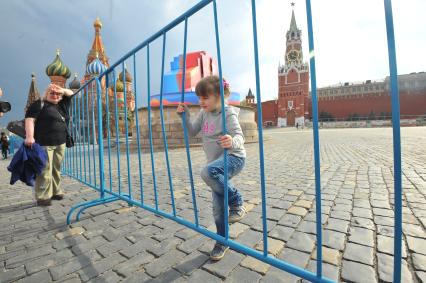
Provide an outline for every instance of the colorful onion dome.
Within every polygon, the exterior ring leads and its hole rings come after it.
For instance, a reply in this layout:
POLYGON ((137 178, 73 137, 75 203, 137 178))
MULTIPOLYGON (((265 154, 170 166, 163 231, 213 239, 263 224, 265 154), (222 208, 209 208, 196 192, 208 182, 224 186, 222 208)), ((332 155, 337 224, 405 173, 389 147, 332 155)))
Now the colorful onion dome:
POLYGON ((122 81, 121 80, 117 80, 116 83, 116 85, 115 89, 116 87, 116 92, 124 92, 124 85, 122 81))
POLYGON ((128 82, 132 82, 132 77, 130 73, 128 72, 126 66, 125 68, 125 72, 124 70, 125 76, 125 80, 123 80, 123 72, 120 73, 118 78, 123 82, 123 81, 128 82))
POLYGON ((72 80, 69 84, 69 88, 72 89, 80 89, 81 85, 77 78, 77 73, 75 73, 73 81, 72 80))
POLYGON ((61 76, 67 79, 71 76, 71 72, 69 68, 63 63, 59 56, 60 52, 58 48, 56 56, 54 60, 51 64, 46 67, 46 72, 47 76, 51 77, 52 76, 61 76))
POLYGON ((86 70, 87 74, 94 75, 98 75, 105 71, 107 69, 103 63, 99 60, 98 54, 97 52, 96 57, 88 66, 87 64, 86 70))

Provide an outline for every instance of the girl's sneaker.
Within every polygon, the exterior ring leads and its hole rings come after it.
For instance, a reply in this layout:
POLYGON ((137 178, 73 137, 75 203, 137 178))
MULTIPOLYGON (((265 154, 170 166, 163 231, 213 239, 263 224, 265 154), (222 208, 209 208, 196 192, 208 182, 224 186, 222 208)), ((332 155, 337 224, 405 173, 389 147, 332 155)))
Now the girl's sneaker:
POLYGON ((243 205, 236 207, 232 207, 230 208, 228 222, 230 223, 234 223, 239 221, 245 216, 246 212, 246 211, 243 205))
POLYGON ((210 259, 216 261, 222 259, 226 252, 226 251, 230 248, 219 243, 216 243, 213 249, 210 253, 210 259))

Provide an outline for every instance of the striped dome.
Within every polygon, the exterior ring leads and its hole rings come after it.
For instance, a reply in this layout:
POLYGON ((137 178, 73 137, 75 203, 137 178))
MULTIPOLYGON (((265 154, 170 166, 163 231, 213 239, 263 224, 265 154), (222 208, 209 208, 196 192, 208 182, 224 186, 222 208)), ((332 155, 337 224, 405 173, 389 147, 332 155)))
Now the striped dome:
POLYGON ((87 74, 94 75, 98 75, 105 71, 107 69, 103 63, 99 60, 98 55, 86 68, 86 70, 87 74))
POLYGON ((69 68, 62 62, 59 56, 59 50, 57 50, 57 52, 56 56, 54 60, 51 64, 46 67, 46 72, 47 76, 51 77, 52 76, 61 76, 67 79, 71 76, 71 72, 69 68))

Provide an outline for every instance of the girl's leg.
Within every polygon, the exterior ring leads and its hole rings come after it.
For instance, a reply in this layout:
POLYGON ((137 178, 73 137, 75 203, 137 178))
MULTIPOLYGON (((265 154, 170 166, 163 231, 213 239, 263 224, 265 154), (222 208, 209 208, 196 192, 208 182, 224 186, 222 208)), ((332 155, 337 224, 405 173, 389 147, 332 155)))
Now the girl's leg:
MULTIPOLYGON (((224 158, 220 158, 210 163, 202 170, 201 175, 202 178, 206 183, 217 194, 223 196, 224 192, 224 158)), ((232 155, 228 155, 228 178, 230 179, 241 171, 244 166, 245 162, 243 158, 239 158, 232 155)), ((228 193, 228 205, 232 207, 241 206, 243 205, 243 200, 241 195, 238 191, 236 187, 233 186, 231 182, 228 181, 227 187, 226 189, 228 193)))

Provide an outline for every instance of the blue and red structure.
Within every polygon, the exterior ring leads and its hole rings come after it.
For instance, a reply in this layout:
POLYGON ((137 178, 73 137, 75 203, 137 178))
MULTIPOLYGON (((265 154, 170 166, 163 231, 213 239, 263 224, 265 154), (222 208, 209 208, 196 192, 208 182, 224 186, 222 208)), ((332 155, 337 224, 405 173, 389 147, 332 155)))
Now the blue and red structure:
MULTIPOLYGON (((259 152, 260 160, 260 188, 262 200, 263 251, 261 252, 230 239, 227 209, 224 209, 226 232, 223 237, 199 225, 196 201, 196 190, 193 180, 191 159, 185 123, 183 125, 194 216, 193 222, 178 216, 176 212, 173 181, 171 174, 172 170, 169 160, 163 108, 167 99, 167 80, 180 79, 180 102, 187 102, 186 74, 188 57, 187 50, 187 27, 190 17, 208 5, 212 4, 214 18, 218 73, 221 83, 221 100, 224 101, 221 62, 219 30, 216 0, 203 0, 133 49, 97 77, 93 78, 80 88, 72 106, 72 126, 90 125, 82 134, 76 135, 76 147, 67 150, 63 173, 98 191, 100 195, 98 199, 81 203, 72 207, 67 216, 67 224, 71 223, 72 216, 75 211, 78 221, 83 211, 91 207, 119 200, 125 201, 130 205, 137 206, 181 224, 236 250, 290 273, 313 282, 334 282, 323 276, 322 267, 321 183, 320 178, 320 156, 315 59, 312 12, 310 0, 306 0, 309 43, 313 120, 315 181, 317 266, 316 272, 309 271, 274 257, 268 254, 266 193, 267 185, 265 181, 261 103, 257 103, 258 117, 259 152), (147 54, 147 72, 148 114, 151 110, 152 102, 156 97, 151 97, 151 75, 149 48, 151 43, 162 37, 161 91, 158 97, 161 116, 162 131, 172 209, 171 213, 159 207, 152 144, 151 114, 148 116, 151 169, 154 186, 154 205, 148 204, 145 198, 145 189, 143 181, 143 170, 139 140, 141 136, 138 121, 138 111, 136 111, 136 128, 138 163, 138 170, 131 170, 129 162, 129 141, 126 133, 125 144, 121 144, 116 124, 116 147, 118 183, 112 177, 112 149, 109 120, 103 125, 103 111, 109 112, 108 106, 104 110, 101 83, 102 79, 113 77, 111 81, 114 85, 115 116, 117 117, 117 94, 115 90, 115 78, 116 68, 121 68, 124 73, 124 61, 133 60, 133 69, 135 101, 135 108, 139 110, 138 91, 136 87, 137 54, 145 49, 147 54), (183 69, 180 78, 175 74, 165 75, 164 70, 167 33, 181 23, 185 24, 183 53, 179 59, 175 59, 183 69), (127 193, 121 186, 121 175, 120 158, 122 145, 125 147, 127 166, 127 193), (135 191, 129 177, 131 175, 139 174, 139 199, 134 197, 135 191), (105 146, 107 149, 109 182, 106 182, 105 167, 105 146), (103 128, 107 129, 106 144, 103 140, 103 128), (90 95, 90 100, 97 103, 87 103, 90 95), (97 147, 92 137, 96 137, 97 147)), ((394 282, 401 282, 402 207, 401 174, 401 156, 397 70, 391 0, 384 0, 388 46, 391 83, 393 131, 395 207, 394 264, 394 282)), ((255 0, 251 0, 252 13, 253 43, 256 81, 256 101, 261 102, 261 95, 255 0)), ((223 122, 223 134, 226 134, 226 126, 223 122)), ((227 208, 227 193, 225 195, 225 208, 227 208)), ((228 153, 225 149, 224 155, 225 161, 228 153)), ((224 103, 222 103, 222 113, 224 114, 224 103)), ((228 182, 226 173, 224 181, 228 182)), ((184 114, 181 119, 186 119, 184 114)))

